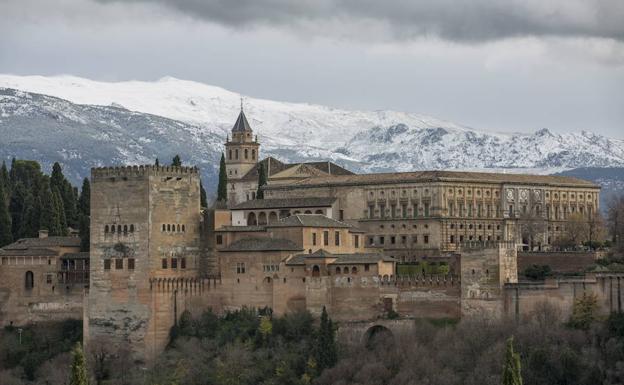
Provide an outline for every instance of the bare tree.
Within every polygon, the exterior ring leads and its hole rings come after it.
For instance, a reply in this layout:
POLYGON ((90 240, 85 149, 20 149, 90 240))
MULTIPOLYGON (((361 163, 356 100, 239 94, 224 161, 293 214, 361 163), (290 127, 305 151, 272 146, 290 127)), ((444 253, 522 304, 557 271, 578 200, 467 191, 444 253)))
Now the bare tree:
POLYGON ((529 246, 529 250, 533 250, 536 244, 542 245, 543 241, 543 236, 546 226, 544 218, 539 214, 531 211, 521 215, 518 221, 521 236, 523 240, 526 240, 529 246))
POLYGON ((608 204, 608 212, 607 219, 610 236, 611 236, 614 246, 621 251, 624 249, 624 195, 619 195, 611 199, 608 204))
POLYGON ((565 235, 570 246, 577 246, 588 240, 589 231, 589 227, 587 219, 583 215, 579 213, 570 214, 566 223, 565 224, 565 235))

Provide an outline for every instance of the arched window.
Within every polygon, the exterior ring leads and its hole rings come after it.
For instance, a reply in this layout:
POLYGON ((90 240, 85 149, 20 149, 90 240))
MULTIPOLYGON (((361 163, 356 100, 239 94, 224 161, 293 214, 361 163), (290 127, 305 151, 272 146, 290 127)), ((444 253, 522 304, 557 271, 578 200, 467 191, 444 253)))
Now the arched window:
POLYGON ((312 271, 312 276, 315 277, 319 277, 320 275, 320 267, 318 265, 314 265, 312 271))
POLYGON ((250 212, 248 215, 247 225, 249 226, 253 226, 257 225, 257 223, 256 216, 254 212, 250 212))
POLYGON ((171 231, 171 227, 170 224, 167 224, 167 230, 168 232, 171 231))
POLYGON ((181 228, 180 230, 180 226, 178 223, 177 228, 177 232, 180 232, 181 228))
POLYGON ((239 158, 239 152, 237 148, 235 151, 235 159, 238 160, 239 158))
POLYGON ((228 156, 231 161, 232 158, 232 151, 230 148, 228 156))
POLYGON ((112 225, 111 228, 111 232, 114 233, 115 233, 115 227, 116 229, 115 225, 112 225))
POLYGON ((162 230, 163 232, 166 231, 166 225, 164 224, 162 224, 162 230))
POLYGON ((244 149, 244 155, 245 159, 248 159, 248 149, 244 149))
POLYGON ((340 267, 336 267, 336 274, 339 275, 341 274, 341 269, 340 267))
POLYGON ((109 232, 109 226, 107 225, 106 224, 104 230, 105 234, 109 232))
POLYGON ((268 223, 274 223, 278 220, 276 212, 271 212, 269 215, 268 223))
POLYGON ((307 210, 303 213, 306 214, 312 214, 312 211, 308 210, 307 210))
POLYGON ((119 225, 117 227, 117 232, 120 233, 122 232, 122 227, 123 226, 119 225))
POLYGON ((316 209, 315 214, 324 214, 323 211, 324 210, 319 210, 321 209, 317 210, 316 209))
POLYGON ((254 149, 252 149, 252 160, 255 160, 256 158, 256 150, 254 149))
POLYGON ((34 275, 32 271, 27 271, 25 274, 25 288, 26 290, 30 290, 33 289, 34 285, 34 275))
POLYGON ((267 217, 265 212, 261 212, 258 217, 258 224, 261 225, 266 225, 267 223, 267 217))
POLYGON ((128 227, 129 226, 125 225, 124 224, 123 229, 124 234, 127 234, 128 232, 128 227))
POLYGON ((357 267, 353 266, 351 270, 352 275, 353 274, 357 274, 358 270, 357 271, 357 267))
POLYGON ((182 228, 182 232, 185 232, 185 226, 183 223, 182 228))
POLYGON ((130 233, 133 233, 134 231, 134 226, 132 223, 130 226, 130 233))
POLYGON ((343 269, 343 274, 348 274, 349 270, 348 267, 345 266, 343 269))

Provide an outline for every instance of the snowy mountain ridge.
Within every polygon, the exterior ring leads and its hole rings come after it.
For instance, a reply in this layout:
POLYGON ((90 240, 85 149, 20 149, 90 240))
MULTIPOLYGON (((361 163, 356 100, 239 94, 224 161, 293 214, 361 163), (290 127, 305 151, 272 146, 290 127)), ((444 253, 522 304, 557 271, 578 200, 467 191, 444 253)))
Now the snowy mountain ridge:
MULTIPOLYGON (((443 120, 416 114, 392 111, 352 111, 310 104, 281 102, 245 97, 244 106, 247 117, 262 145, 263 156, 272 155, 286 161, 333 160, 357 172, 402 171, 425 169, 457 169, 548 173, 580 167, 624 167, 624 141, 587 132, 557 134, 543 128, 533 133, 497 133, 481 131, 443 120)), ((103 82, 71 76, 28 76, 0 75, 0 88, 21 90, 12 95, 6 89, 0 101, 0 128, 28 126, 28 117, 42 129, 49 126, 45 110, 60 116, 78 133, 80 126, 84 130, 78 137, 96 144, 113 135, 119 138, 114 161, 134 163, 159 156, 165 160, 176 141, 182 141, 189 150, 188 159, 202 165, 218 157, 223 142, 234 122, 240 108, 240 94, 205 84, 168 77, 152 82, 137 81, 103 82), (132 147, 123 144, 124 130, 132 147), (94 119, 94 115, 107 116, 104 120, 94 119), (128 118, 132 120, 132 127, 127 127, 128 118), (12 103, 21 107, 9 108, 12 103), (145 127, 137 125, 141 120, 145 127)), ((9 149, 16 144, 0 140, 1 144, 9 149)), ((62 129, 58 120, 53 122, 55 127, 62 129)), ((67 149, 52 149, 60 154, 67 149)))

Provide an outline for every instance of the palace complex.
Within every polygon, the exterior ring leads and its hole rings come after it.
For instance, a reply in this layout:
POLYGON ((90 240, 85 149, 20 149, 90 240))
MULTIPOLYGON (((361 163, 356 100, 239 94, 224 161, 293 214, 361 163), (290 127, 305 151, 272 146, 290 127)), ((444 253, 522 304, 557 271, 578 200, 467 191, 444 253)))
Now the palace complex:
POLYGON ((21 240, 0 250, 0 323, 16 325, 66 317, 83 317, 86 345, 104 340, 109 347, 129 345, 137 360, 149 362, 166 347, 170 330, 185 310, 198 314, 211 307, 216 313, 243 307, 270 308, 277 314, 306 310, 317 316, 324 307, 341 326, 381 322, 391 314, 403 323, 417 318, 456 318, 474 315, 517 318, 530 313, 539 301, 549 301, 568 313, 575 298, 588 290, 598 295, 601 312, 622 308, 619 274, 587 274, 536 283, 520 282, 517 275, 524 258, 555 258, 562 270, 577 263, 580 273, 592 260, 592 255, 565 256, 555 250, 571 220, 591 220, 598 212, 600 186, 570 177, 472 172, 426 171, 400 173, 356 174, 332 162, 285 163, 271 157, 260 160, 260 145, 242 110, 225 145, 228 200, 207 208, 200 207, 200 175, 195 167, 130 166, 92 169, 91 177, 91 216, 90 253, 79 253, 79 240, 69 237, 45 237, 21 240), (257 199, 259 167, 263 168, 268 183, 262 187, 264 199, 257 199))

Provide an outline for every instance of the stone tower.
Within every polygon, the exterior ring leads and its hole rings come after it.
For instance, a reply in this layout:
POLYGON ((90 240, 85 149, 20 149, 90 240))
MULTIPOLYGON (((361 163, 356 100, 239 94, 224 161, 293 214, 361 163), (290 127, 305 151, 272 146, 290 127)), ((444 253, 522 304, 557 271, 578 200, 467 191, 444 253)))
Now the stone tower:
POLYGON ((231 132, 232 138, 225 143, 226 152, 225 156, 228 181, 228 197, 233 197, 242 193, 240 191, 236 191, 236 187, 245 175, 256 166, 259 156, 259 144, 248 122, 241 105, 241 110, 231 132), (234 191, 231 190, 234 185, 234 191))
POLYGON ((167 342, 169 330, 177 318, 179 290, 155 290, 164 282, 186 282, 198 276, 200 237, 200 203, 199 174, 197 168, 145 166, 93 169, 91 177, 91 235, 90 253, 91 262, 89 294, 85 308, 85 344, 104 344, 110 349, 129 348, 135 360, 149 361, 162 350, 167 342))

